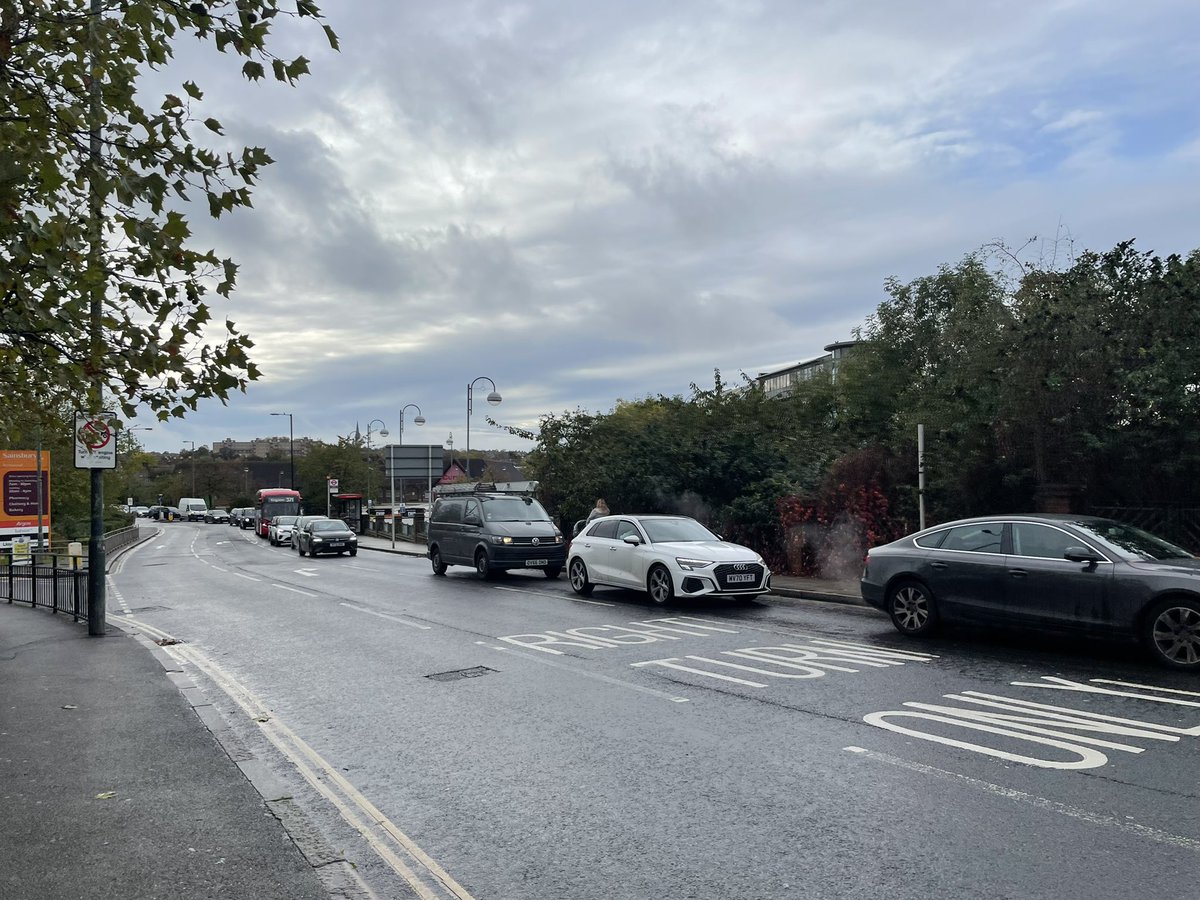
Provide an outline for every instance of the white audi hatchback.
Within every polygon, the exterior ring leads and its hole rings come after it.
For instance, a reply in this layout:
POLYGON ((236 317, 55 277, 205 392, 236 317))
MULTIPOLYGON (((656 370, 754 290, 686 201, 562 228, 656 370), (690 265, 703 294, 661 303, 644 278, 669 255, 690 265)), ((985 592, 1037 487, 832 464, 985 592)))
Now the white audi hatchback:
POLYGON ((762 557, 752 549, 722 540, 697 521, 685 516, 651 515, 614 515, 593 520, 570 544, 568 570, 571 588, 580 595, 589 595, 596 584, 645 591, 655 604, 665 604, 676 598, 708 596, 749 597, 770 592, 770 572, 762 557))

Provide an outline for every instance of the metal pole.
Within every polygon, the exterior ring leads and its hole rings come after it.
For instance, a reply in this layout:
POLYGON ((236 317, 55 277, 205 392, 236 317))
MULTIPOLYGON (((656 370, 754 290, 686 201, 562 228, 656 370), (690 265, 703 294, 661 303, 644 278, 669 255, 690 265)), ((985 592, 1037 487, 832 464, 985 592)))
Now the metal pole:
POLYGON ((38 518, 38 550, 43 553, 45 549, 44 530, 44 509, 45 505, 43 485, 42 452, 42 442, 39 429, 39 436, 37 446, 37 496, 38 518))
POLYGON ((289 445, 290 465, 289 488, 295 491, 295 474, 294 451, 294 427, 293 414, 289 413, 289 445))
POLYGON ((924 424, 917 424, 918 461, 918 489, 919 511, 919 529, 924 530, 926 521, 925 508, 925 470, 924 447, 924 424))
MULTIPOLYGON (((89 130, 89 222, 90 237, 89 260, 90 301, 89 320, 89 357, 94 375, 89 391, 89 412, 99 414, 103 405, 104 371, 102 346, 103 336, 103 308, 106 286, 102 261, 103 245, 103 205, 101 165, 101 132, 104 116, 102 91, 103 73, 99 64, 100 20, 102 12, 102 0, 91 0, 88 33, 90 48, 89 130)), ((90 526, 88 564, 88 636, 104 636, 106 632, 105 551, 103 530, 104 516, 104 495, 103 470, 93 467, 90 471, 90 526)))

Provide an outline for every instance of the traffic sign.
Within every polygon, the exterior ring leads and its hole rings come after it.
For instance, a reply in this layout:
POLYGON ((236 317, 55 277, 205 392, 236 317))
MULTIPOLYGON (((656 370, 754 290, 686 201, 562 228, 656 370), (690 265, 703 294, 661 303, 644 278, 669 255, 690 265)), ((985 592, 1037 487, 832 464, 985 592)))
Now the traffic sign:
POLYGON ((87 468, 116 469, 115 413, 103 412, 92 414, 77 411, 75 415, 74 440, 75 448, 75 468, 87 468))

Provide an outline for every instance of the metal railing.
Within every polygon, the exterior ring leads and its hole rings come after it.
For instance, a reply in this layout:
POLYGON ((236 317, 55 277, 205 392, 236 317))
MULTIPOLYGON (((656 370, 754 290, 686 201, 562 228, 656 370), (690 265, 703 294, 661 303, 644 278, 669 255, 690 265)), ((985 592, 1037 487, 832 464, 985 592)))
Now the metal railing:
MULTIPOLYGON (((72 555, 53 548, 49 551, 34 551, 27 562, 15 562, 8 556, 0 564, 0 590, 7 597, 8 603, 24 603, 71 615, 75 621, 88 619, 88 579, 87 556, 72 555)), ((140 540, 140 528, 131 526, 104 535, 106 560, 109 555, 140 540)))

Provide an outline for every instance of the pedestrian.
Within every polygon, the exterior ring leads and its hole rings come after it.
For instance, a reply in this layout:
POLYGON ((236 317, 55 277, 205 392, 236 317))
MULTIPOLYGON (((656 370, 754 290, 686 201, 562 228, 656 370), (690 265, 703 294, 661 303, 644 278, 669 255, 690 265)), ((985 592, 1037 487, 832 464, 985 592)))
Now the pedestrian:
POLYGON ((595 507, 590 512, 587 518, 589 522, 597 518, 610 515, 610 510, 605 500, 601 498, 596 501, 595 507))

